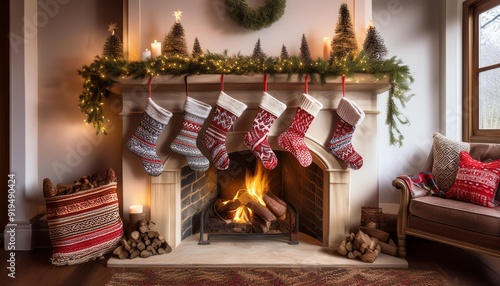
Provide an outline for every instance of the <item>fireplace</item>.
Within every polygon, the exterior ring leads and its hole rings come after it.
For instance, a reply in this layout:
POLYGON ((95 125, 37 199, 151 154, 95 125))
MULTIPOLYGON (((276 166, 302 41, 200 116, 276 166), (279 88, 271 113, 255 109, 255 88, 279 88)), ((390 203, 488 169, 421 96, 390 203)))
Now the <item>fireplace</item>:
POLYGON ((297 210, 293 205, 286 201, 283 188, 283 181, 287 177, 283 175, 282 168, 283 164, 281 159, 276 167, 272 170, 265 169, 260 161, 249 151, 229 153, 230 163, 228 170, 218 171, 217 180, 217 195, 203 208, 200 219, 199 238, 199 245, 210 244, 212 238, 239 239, 275 239, 284 240, 291 244, 298 244, 299 218, 297 210))
MULTIPOLYGON (((276 121, 270 131, 268 141, 282 163, 277 171, 282 179, 281 196, 295 208, 300 215, 299 230, 314 237, 324 245, 332 247, 339 243, 345 235, 359 226, 361 206, 378 206, 377 117, 377 95, 388 89, 388 83, 368 75, 358 75, 346 81, 347 96, 361 107, 367 115, 353 136, 353 144, 364 159, 364 167, 355 171, 349 169, 326 149, 338 119, 336 108, 341 96, 340 79, 331 79, 324 85, 309 85, 309 93, 323 104, 323 108, 315 118, 306 135, 305 141, 311 152, 313 159, 311 166, 306 168, 294 163, 295 158, 277 144, 277 136, 290 125, 303 92, 304 84, 297 78, 278 75, 268 81, 268 93, 287 105, 287 109, 276 121)), ((122 179, 124 209, 130 205, 139 203, 145 205, 151 219, 155 221, 171 246, 176 248, 184 238, 197 234, 200 228, 200 217, 205 206, 217 197, 220 180, 227 179, 231 171, 220 173, 213 166, 206 172, 193 172, 186 164, 186 159, 182 156, 171 152, 169 146, 181 128, 185 98, 185 85, 182 77, 158 77, 153 79, 153 101, 171 111, 174 115, 159 137, 157 153, 165 161, 162 175, 151 178, 145 173, 139 160, 127 150, 125 144, 138 125, 147 100, 147 80, 121 79, 116 91, 123 96, 123 152, 122 179)), ((262 75, 246 76, 227 75, 225 79, 225 92, 249 106, 227 134, 226 147, 230 154, 245 154, 249 152, 242 139, 250 129, 262 95, 262 75)), ((198 75, 189 77, 189 96, 214 106, 219 96, 219 75, 198 75)), ((202 128, 201 134, 211 121, 207 120, 202 128)))

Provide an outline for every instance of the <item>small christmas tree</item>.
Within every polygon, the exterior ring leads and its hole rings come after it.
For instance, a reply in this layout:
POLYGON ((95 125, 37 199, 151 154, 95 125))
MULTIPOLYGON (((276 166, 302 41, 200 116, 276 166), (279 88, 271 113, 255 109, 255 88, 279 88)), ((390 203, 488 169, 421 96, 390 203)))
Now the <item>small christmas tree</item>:
POLYGON ((105 57, 116 58, 123 58, 123 46, 121 41, 119 37, 115 35, 115 29, 117 29, 116 25, 115 23, 111 23, 108 27, 108 31, 110 31, 111 35, 107 38, 105 43, 103 49, 102 55, 105 57))
POLYGON ((203 52, 201 48, 201 46, 197 37, 195 37, 194 44, 193 43, 192 57, 198 57, 203 56, 203 52))
POLYGON ((280 58, 283 59, 289 59, 289 55, 286 47, 283 43, 281 50, 280 58))
POLYGON ((335 33, 333 37, 331 47, 332 47, 331 56, 338 59, 344 58, 344 57, 357 51, 358 47, 353 26, 351 19, 350 13, 348 9, 347 4, 343 3, 340 8, 339 13, 339 18, 336 26, 335 33))
POLYGON ((312 58, 311 53, 305 36, 303 33, 302 37, 299 57, 302 63, 306 64, 310 64, 312 60, 312 58))
POLYGON ((171 56, 174 55, 188 56, 187 47, 187 42, 186 42, 184 29, 180 21, 182 13, 181 11, 174 11, 175 20, 175 24, 172 26, 171 30, 165 37, 163 45, 162 54, 171 56))
POLYGON ((260 60, 264 60, 267 56, 263 51, 261 47, 260 40, 260 38, 259 38, 255 46, 252 54, 252 58, 260 60))
POLYGON ((363 45, 363 49, 367 58, 372 59, 376 59, 383 60, 387 53, 387 49, 382 38, 374 26, 370 25, 363 45))

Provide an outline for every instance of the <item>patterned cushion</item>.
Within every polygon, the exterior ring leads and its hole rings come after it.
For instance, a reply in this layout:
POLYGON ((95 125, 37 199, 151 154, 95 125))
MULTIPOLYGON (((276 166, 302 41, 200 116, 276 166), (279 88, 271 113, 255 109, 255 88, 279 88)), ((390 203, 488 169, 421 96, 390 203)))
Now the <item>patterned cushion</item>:
POLYGON ((433 135, 433 162, 432 171, 435 176, 436 182, 439 188, 442 192, 446 192, 450 189, 454 182, 458 168, 459 160, 459 153, 462 151, 470 151, 470 144, 449 139, 439 133, 435 132, 433 135))
POLYGON ((458 200, 472 203, 488 207, 494 207, 499 204, 494 199, 500 180, 500 160, 485 163, 475 160, 467 152, 463 151, 460 154, 460 162, 455 181, 451 189, 444 195, 448 198, 454 198, 458 200))
POLYGON ((118 198, 116 192, 117 183, 113 182, 97 188, 81 191, 67 195, 62 195, 46 198, 47 218, 48 222, 50 239, 53 251, 52 258, 52 264, 57 265, 68 265, 81 263, 98 258, 114 249, 122 237, 123 233, 123 224, 119 212, 118 198))

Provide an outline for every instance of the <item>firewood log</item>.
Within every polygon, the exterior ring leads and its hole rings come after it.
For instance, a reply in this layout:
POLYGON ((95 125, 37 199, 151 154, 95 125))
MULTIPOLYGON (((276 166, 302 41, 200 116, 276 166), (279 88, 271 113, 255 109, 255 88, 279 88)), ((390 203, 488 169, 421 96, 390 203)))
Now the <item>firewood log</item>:
POLYGON ((145 258, 147 258, 151 256, 152 254, 152 253, 146 250, 142 250, 140 254, 140 257, 145 258))
POLYGON ((239 200, 237 200, 223 201, 222 199, 218 199, 215 204, 216 211, 220 214, 223 214, 229 211, 233 211, 237 209, 237 208, 241 206, 241 204, 239 200))
POLYGON ((131 254, 130 254, 129 258, 132 259, 133 259, 139 256, 140 254, 140 249, 139 251, 136 247, 136 250, 135 248, 131 254))
POLYGON ((371 228, 360 226, 359 229, 360 230, 371 237, 375 237, 376 238, 380 241, 384 242, 388 242, 390 238, 390 234, 389 233, 379 229, 371 228))
POLYGON ((246 206, 250 209, 257 215, 259 216, 266 221, 269 222, 275 221, 277 219, 275 215, 266 207, 255 201, 249 201, 246 206))
POLYGON ((275 195, 270 192, 268 194, 264 195, 263 199, 266 204, 267 208, 277 217, 283 220, 286 218, 286 212, 287 208, 286 203, 284 205, 279 202, 280 200, 275 195))
POLYGON ((137 231, 132 231, 130 235, 130 237, 136 241, 138 241, 140 238, 140 233, 137 231))

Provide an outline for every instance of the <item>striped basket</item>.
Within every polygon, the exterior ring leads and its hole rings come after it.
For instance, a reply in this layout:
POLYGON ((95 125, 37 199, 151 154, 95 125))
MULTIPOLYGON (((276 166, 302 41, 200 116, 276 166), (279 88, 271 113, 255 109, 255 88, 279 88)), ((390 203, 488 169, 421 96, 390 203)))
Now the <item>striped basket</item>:
POLYGON ((61 195, 48 198, 45 198, 46 204, 50 239, 52 247, 52 264, 57 265, 69 265, 81 263, 100 258, 105 254, 110 252, 117 246, 123 235, 123 223, 119 213, 119 204, 116 191, 117 183, 113 182, 96 188, 78 192, 67 195, 61 195))

